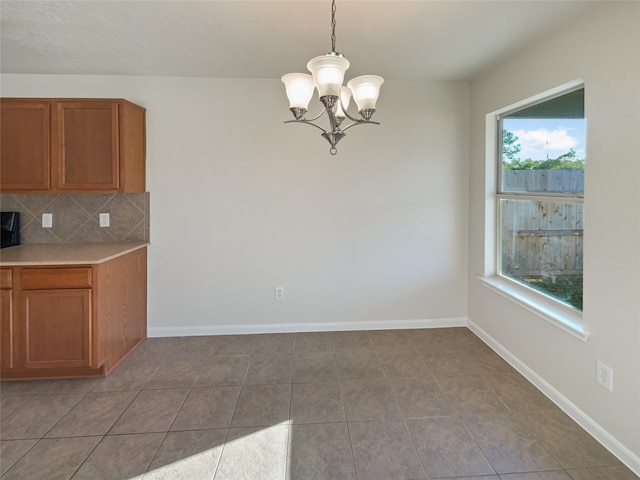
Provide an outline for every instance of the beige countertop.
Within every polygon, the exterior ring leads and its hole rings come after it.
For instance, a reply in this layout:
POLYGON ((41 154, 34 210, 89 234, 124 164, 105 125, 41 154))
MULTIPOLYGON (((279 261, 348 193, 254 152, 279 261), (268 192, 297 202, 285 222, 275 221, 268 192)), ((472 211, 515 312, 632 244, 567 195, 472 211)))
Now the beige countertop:
POLYGON ((107 244, 30 244, 4 248, 0 250, 0 266, 6 267, 13 266, 58 265, 98 264, 147 246, 148 242, 137 242, 133 243, 107 244))

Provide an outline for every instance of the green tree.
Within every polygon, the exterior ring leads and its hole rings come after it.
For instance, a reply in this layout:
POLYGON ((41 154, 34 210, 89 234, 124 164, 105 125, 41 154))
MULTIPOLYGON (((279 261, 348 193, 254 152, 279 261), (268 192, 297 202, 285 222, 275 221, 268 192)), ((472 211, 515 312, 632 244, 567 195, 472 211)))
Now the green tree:
POLYGON ((575 150, 572 148, 567 152, 554 159, 540 160, 527 159, 523 160, 516 156, 521 152, 521 146, 518 142, 519 138, 511 132, 503 129, 503 141, 502 145, 503 159, 503 168, 506 170, 584 170, 584 160, 577 159, 575 150))
POLYGON ((519 138, 511 132, 503 129, 503 140, 502 145, 503 159, 503 163, 508 163, 504 160, 507 159, 510 161, 518 160, 517 156, 521 149, 521 145, 518 142, 519 138))
POLYGON ((584 161, 579 159, 568 158, 564 156, 570 154, 565 154, 555 159, 543 160, 534 160, 530 159, 522 160, 517 159, 509 163, 504 162, 504 168, 507 170, 584 170, 584 161))
POLYGON ((556 160, 574 160, 576 157, 576 153, 574 149, 572 148, 571 147, 570 151, 556 158, 556 160))

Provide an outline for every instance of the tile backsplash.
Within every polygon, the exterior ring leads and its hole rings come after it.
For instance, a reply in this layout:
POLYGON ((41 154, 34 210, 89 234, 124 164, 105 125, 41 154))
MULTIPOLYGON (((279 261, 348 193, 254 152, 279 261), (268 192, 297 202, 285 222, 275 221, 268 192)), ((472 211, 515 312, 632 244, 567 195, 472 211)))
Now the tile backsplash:
POLYGON ((0 194, 0 210, 5 211, 20 211, 20 244, 101 243, 124 243, 150 240, 150 193, 144 193, 108 194, 0 194), (49 213, 53 215, 53 223, 51 228, 42 228, 42 213, 49 213), (110 227, 99 227, 99 213, 110 213, 110 227))

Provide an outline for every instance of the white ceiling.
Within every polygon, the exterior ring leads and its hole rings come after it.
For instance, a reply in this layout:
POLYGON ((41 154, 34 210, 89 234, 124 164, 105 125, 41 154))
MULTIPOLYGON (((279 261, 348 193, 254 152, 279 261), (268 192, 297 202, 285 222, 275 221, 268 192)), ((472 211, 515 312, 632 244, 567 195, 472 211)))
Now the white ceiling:
MULTIPOLYGON (((94 1, 19 1, 1 0, 0 5, 0 69, 2 73, 136 75, 273 78, 289 72, 305 71, 307 60, 330 51, 330 1, 303 0, 291 1, 256 0, 196 1, 185 0, 163 1, 94 1)), ((352 62, 347 78, 363 74, 378 74, 387 79, 426 79, 467 80, 503 57, 513 55, 522 46, 547 32, 560 28, 600 1, 489 0, 401 1, 337 0, 336 50, 341 52, 352 62)))

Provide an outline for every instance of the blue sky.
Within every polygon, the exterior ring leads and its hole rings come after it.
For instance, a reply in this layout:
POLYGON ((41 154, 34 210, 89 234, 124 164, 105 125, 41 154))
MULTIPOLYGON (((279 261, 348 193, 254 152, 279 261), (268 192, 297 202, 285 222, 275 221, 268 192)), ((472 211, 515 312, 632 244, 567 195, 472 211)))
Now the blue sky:
POLYGON ((567 152, 572 148, 576 151, 576 158, 585 159, 585 119, 512 119, 504 118, 502 127, 520 138, 517 142, 521 145, 521 150, 518 156, 521 159, 543 160, 549 158, 555 158, 567 152))

